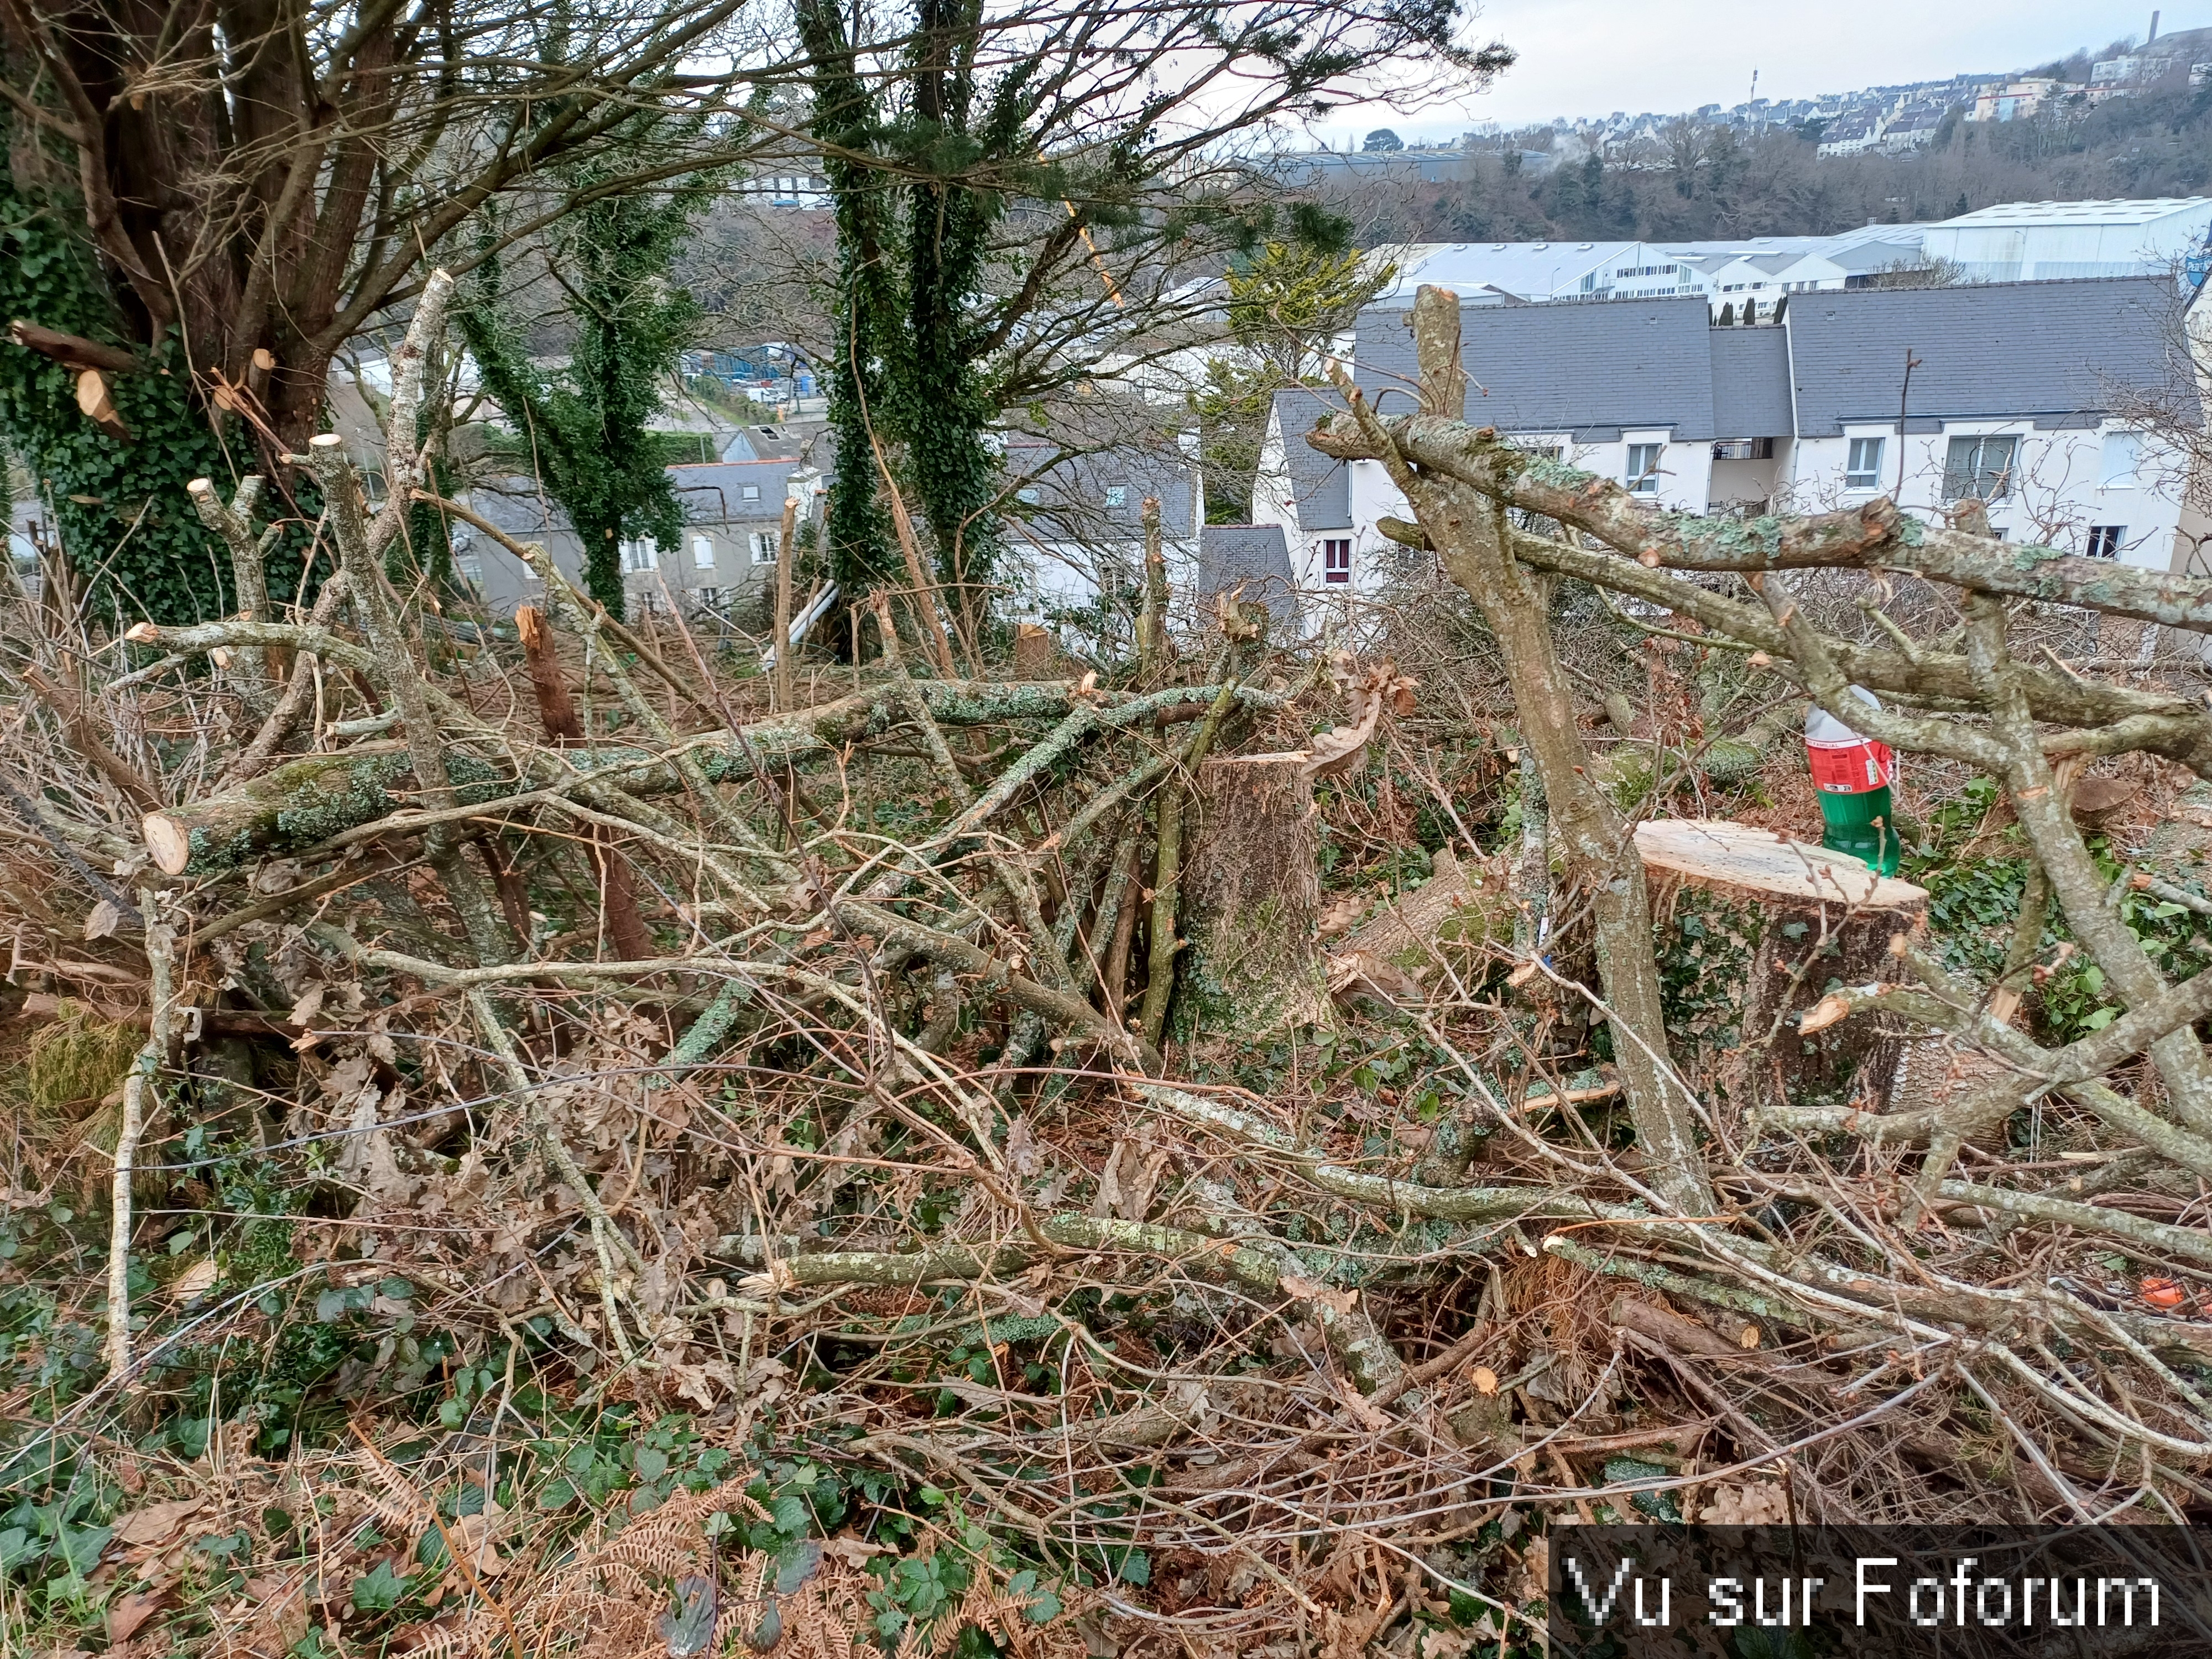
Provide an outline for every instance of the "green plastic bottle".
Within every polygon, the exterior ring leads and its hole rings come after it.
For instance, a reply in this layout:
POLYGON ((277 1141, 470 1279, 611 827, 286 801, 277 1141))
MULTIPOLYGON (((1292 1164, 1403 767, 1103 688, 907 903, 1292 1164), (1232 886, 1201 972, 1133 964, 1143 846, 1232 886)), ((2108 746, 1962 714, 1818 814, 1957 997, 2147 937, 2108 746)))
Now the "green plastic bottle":
MULTIPOLYGON (((1896 775, 1896 759, 1889 746, 1864 738, 1816 705, 1808 715, 1806 728, 1807 756, 1824 817, 1823 848, 1856 858, 1883 877, 1896 873, 1902 848, 1894 826, 1892 789, 1896 775)), ((1878 700, 1862 688, 1851 688, 1856 695, 1879 708, 1878 700)))

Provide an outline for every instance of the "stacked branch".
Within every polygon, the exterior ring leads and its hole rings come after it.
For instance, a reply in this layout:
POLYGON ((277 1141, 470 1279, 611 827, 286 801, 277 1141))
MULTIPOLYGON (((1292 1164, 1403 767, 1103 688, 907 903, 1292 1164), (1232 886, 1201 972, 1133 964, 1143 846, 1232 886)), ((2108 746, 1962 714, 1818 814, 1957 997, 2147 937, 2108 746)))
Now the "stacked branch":
MULTIPOLYGON (((252 543, 228 537, 251 615, 127 640, 11 630, 0 675, 23 739, 3 758, 16 959, 71 1033, 88 1006, 125 1035, 114 1140, 94 1141, 95 1094, 69 1157, 112 1149, 108 1403, 283 1299, 274 1279, 152 1297, 131 1287, 167 1273, 145 1183, 244 1159, 298 1184, 286 1225, 320 1231, 290 1294, 349 1296, 404 1270, 474 1367, 501 1351, 586 1403, 629 1394, 718 1417, 767 1468, 791 1445, 899 1498, 954 1492, 996 1547, 1083 1594, 1129 1647, 1200 1618, 1253 1642, 1318 1633, 1339 1659, 1477 1607, 1498 1638, 1541 1595, 1492 1523, 1518 1511, 1943 1519, 2201 1511, 2212 1454, 2212 1258, 2191 1195, 2156 1214, 2104 1200, 2212 1180, 2212 980, 2170 978, 2133 936, 2065 799, 2087 760, 2142 752, 2198 768, 2212 752, 2212 715, 2179 690, 2036 665, 2018 647, 2026 603, 2212 627, 2212 587, 2072 567, 1889 512, 1734 525, 1650 516, 1619 490, 1467 427, 1455 300, 1425 289, 1415 309, 1424 412, 1386 420, 1355 396, 1313 443, 1384 465, 1462 599, 1431 589, 1400 620, 1449 617, 1457 654, 1407 675, 1307 661, 1224 604, 1205 626, 1178 626, 1158 562, 1143 593, 1139 658, 1062 681, 957 678, 881 603, 848 692, 804 708, 672 626, 622 629, 533 544, 513 544, 545 586, 511 647, 483 639, 431 659, 379 552, 422 475, 400 443, 374 514, 340 445, 315 446, 337 580, 306 615, 252 587, 252 543), (1766 967, 1801 991, 1724 1060, 1740 1075, 1827 1028, 1936 1034, 1981 1062, 1965 1086, 1927 1100, 1735 1090, 1681 1036, 1634 810, 1595 745, 1579 584, 1642 602, 1597 625, 1613 656, 1632 629, 1736 659, 1767 707, 1810 698, 1873 737, 1996 780, 2055 915, 2126 1006, 2075 1041, 2040 1042, 2007 998, 2049 967, 2038 907, 1998 981, 1970 981, 1911 917, 1847 896, 1766 967), (1394 970, 1323 954, 1322 854, 1400 867, 1412 798, 1447 829, 1436 891, 1385 894, 1353 940, 1390 921, 1394 970), (1849 639, 1802 596, 1814 571, 1947 582, 1960 592, 1953 635, 1849 639), (2094 1171, 1986 1150, 2026 1110, 2066 1115, 2100 1149, 2094 1171), (1847 927, 1874 941, 1876 982, 1829 985, 1824 952, 1847 927), (2100 1291, 2086 1265, 2117 1252, 2174 1295, 2100 1291)), ((389 1353, 344 1383, 349 1412, 406 1409, 389 1353)), ((513 1388, 453 1438, 470 1455, 535 1412, 513 1388)), ((1601 702, 1620 745, 1656 713, 1601 702)))

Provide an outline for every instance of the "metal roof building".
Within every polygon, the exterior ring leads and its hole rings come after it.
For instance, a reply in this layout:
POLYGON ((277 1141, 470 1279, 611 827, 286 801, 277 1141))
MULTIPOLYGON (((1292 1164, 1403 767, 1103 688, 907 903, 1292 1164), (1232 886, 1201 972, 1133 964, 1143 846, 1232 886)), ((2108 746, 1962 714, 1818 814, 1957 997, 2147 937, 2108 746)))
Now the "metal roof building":
POLYGON ((2003 282, 2165 274, 2173 270, 2212 228, 2212 196, 2187 198, 2023 203, 1996 205, 1928 226, 1921 237, 1923 255, 1952 262, 1972 281, 2003 282))

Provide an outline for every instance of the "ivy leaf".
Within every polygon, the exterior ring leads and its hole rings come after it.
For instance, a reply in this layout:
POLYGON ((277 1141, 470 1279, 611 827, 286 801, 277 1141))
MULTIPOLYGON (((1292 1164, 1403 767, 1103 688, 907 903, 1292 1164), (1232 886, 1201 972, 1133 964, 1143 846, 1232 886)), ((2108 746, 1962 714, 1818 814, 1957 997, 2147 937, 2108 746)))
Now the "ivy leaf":
POLYGON ((819 1541, 803 1540, 782 1552, 778 1560, 775 1585, 776 1595, 790 1595, 812 1578, 819 1570, 824 1554, 819 1541))
POLYGON ((365 1612, 388 1612, 397 1606, 405 1593, 405 1582, 392 1571, 392 1564, 388 1559, 380 1563, 372 1572, 356 1577, 351 1587, 351 1601, 356 1607, 365 1612))
POLYGON ((704 1653, 711 1644, 718 1611, 718 1598, 714 1580, 702 1575, 688 1575, 673 1586, 673 1606, 659 1618, 659 1628, 668 1654, 678 1659, 704 1653))

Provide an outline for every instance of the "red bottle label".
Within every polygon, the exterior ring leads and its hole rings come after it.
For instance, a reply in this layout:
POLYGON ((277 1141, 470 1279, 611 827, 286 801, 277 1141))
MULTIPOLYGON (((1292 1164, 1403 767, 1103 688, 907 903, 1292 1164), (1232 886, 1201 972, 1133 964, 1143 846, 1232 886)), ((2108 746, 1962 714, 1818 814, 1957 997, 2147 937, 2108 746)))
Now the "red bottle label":
POLYGON ((1893 782, 1896 774, 1894 757, 1888 745, 1867 739, 1845 745, 1807 744, 1809 766, 1816 788, 1824 793, 1861 793, 1887 787, 1893 782))

